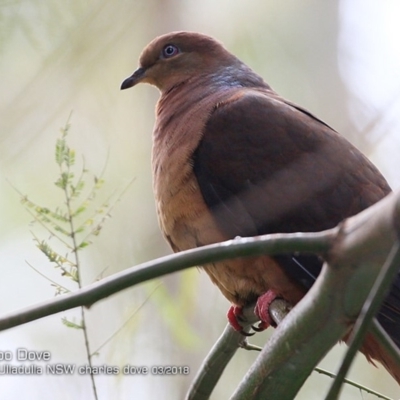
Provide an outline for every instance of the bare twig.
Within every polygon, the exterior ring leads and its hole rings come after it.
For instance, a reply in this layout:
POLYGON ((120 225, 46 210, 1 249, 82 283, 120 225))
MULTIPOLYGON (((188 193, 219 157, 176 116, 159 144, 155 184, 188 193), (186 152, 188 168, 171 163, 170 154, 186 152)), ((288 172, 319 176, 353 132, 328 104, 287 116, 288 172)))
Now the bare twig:
POLYGON ((151 291, 141 304, 136 308, 120 327, 109 336, 98 348, 92 352, 91 356, 93 356, 97 354, 102 348, 119 334, 127 325, 131 320, 140 310, 147 302, 156 290, 160 287, 161 283, 158 283, 151 291))

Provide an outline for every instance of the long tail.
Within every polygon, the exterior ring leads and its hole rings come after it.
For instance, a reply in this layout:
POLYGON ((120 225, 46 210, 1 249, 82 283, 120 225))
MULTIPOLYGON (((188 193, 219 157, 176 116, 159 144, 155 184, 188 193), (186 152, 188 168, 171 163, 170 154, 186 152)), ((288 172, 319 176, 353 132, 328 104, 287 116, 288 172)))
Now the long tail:
MULTIPOLYGON (((400 350, 400 272, 395 279, 389 294, 385 300, 377 317, 379 322, 400 350)), ((369 361, 376 360, 382 364, 400 385, 400 365, 394 362, 393 357, 383 348, 379 344, 375 338, 370 333, 366 338, 362 347, 361 350, 366 356, 369 361)))
MULTIPOLYGON (((279 255, 275 257, 279 263, 288 275, 308 289, 312 286, 321 270, 322 264, 322 260, 314 255, 301 254, 296 256, 290 255, 279 255)), ((392 285, 389 295, 386 298, 377 316, 379 322, 400 350, 400 271, 392 285)), ((363 352, 369 361, 376 365, 373 361, 376 360, 382 364, 400 385, 400 366, 395 363, 392 356, 387 352, 371 334, 368 334, 360 350, 363 352)))
POLYGON ((382 364, 397 382, 400 386, 400 366, 394 361, 392 356, 382 347, 372 334, 367 334, 365 339, 363 345, 360 350, 366 357, 369 362, 376 366, 375 361, 377 361, 382 364))

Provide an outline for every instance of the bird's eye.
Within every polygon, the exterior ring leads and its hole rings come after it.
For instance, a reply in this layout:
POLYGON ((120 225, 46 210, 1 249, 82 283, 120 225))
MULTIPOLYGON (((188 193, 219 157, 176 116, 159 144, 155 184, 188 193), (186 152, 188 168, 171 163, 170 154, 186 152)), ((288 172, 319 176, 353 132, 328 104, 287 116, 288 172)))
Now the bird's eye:
POLYGON ((163 48, 162 55, 165 58, 170 58, 178 54, 179 53, 179 49, 175 46, 170 44, 168 45, 167 45, 163 48))

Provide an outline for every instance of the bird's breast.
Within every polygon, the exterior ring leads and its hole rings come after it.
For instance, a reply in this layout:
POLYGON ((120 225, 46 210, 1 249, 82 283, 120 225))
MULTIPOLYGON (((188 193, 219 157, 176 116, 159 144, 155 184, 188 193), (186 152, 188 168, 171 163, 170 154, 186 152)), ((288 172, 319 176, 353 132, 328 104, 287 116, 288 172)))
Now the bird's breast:
MULTIPOLYGON (((192 157, 201 140, 204 128, 210 115, 216 107, 231 98, 240 95, 233 90, 228 93, 224 91, 215 93, 194 102, 190 96, 186 97, 184 93, 177 98, 169 99, 176 104, 172 107, 164 107, 166 99, 161 98, 158 107, 158 113, 153 135, 152 167, 153 171, 153 185, 160 227, 175 253, 176 252, 231 239, 222 233, 204 200, 193 169, 192 157)), ((205 265, 204 268, 212 280, 219 288, 227 299, 235 304, 242 305, 255 300, 258 296, 271 288, 293 303, 297 302, 303 294, 287 277, 273 259, 266 256, 262 257, 230 260, 205 265)))
POLYGON ((227 95, 223 93, 217 93, 213 96, 208 96, 196 101, 184 91, 178 97, 176 92, 173 97, 161 98, 158 104, 157 118, 153 134, 152 166, 153 170, 153 186, 160 225, 165 235, 173 248, 180 251, 206 244, 221 241, 226 239, 219 231, 203 199, 200 189, 193 171, 192 157, 201 139, 205 124, 216 103, 227 95), (163 106, 168 100, 168 107, 163 106))

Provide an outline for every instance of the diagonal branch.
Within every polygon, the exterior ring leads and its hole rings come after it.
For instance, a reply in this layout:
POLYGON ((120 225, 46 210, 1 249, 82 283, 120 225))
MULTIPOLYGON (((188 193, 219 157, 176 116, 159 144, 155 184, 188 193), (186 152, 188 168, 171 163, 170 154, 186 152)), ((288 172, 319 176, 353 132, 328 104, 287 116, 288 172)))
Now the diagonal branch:
MULTIPOLYGON (((226 367, 238 349, 242 348, 250 350, 256 348, 247 342, 247 338, 240 333, 236 331, 228 324, 219 338, 203 362, 186 395, 186 400, 208 400, 212 392, 226 367)), ((275 299, 270 306, 269 311, 274 321, 279 324, 288 313, 291 308, 289 304, 284 299, 275 299)), ((258 321, 254 313, 255 304, 252 304, 242 309, 242 314, 247 323, 243 330, 249 332, 251 325, 258 321)), ((262 349, 257 348, 258 352, 262 349)))
MULTIPOLYGON (((260 399, 277 400, 294 398, 306 379, 318 363, 334 344, 348 334, 360 313, 364 303, 391 249, 400 238, 400 192, 389 196, 363 212, 343 222, 338 236, 319 277, 308 293, 292 310, 289 317, 281 322, 230 400, 249 399, 260 399)), ((400 368, 398 361, 394 356, 392 362, 400 368)))
POLYGON ((397 275, 400 263, 400 244, 398 240, 394 244, 375 282, 369 295, 364 304, 348 342, 349 346, 336 377, 333 382, 325 400, 334 400, 339 397, 343 382, 348 372, 358 350, 361 346, 367 332, 374 317, 377 313, 396 275, 397 275))

